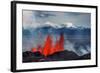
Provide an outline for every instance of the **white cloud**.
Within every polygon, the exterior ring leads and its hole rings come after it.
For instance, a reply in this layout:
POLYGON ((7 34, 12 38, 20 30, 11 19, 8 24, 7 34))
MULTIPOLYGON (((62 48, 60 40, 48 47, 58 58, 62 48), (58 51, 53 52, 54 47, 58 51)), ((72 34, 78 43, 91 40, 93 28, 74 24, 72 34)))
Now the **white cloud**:
POLYGON ((66 27, 70 28, 68 27, 72 27, 76 28, 76 27, 73 23, 69 22, 65 22, 67 23, 63 23, 67 26, 66 27))

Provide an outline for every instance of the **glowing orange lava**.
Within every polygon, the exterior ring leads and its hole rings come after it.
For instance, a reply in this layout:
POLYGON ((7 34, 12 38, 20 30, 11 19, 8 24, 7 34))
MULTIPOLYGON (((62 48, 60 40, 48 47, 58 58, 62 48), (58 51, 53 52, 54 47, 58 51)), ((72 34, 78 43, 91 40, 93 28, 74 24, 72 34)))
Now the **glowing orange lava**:
POLYGON ((48 35, 44 43, 44 46, 42 48, 39 44, 37 48, 32 48, 31 52, 32 50, 33 54, 35 52, 39 52, 46 57, 46 56, 51 55, 57 52, 64 51, 64 38, 63 34, 61 34, 59 40, 58 39, 53 47, 52 42, 53 44, 52 37, 49 35, 48 35))

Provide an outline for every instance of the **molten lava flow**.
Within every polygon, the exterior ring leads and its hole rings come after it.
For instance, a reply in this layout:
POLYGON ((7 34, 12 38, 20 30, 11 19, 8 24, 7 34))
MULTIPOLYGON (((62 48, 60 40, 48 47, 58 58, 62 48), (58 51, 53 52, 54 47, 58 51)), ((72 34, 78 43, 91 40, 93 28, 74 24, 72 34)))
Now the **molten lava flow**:
POLYGON ((49 35, 48 35, 44 44, 44 47, 42 49, 41 45, 37 45, 39 46, 36 48, 32 48, 32 52, 39 52, 46 57, 46 56, 54 54, 55 52, 59 52, 64 50, 64 38, 63 34, 61 34, 59 40, 57 40, 55 45, 53 47, 52 42, 53 44, 52 39, 53 38, 49 35))
POLYGON ((48 56, 50 52, 50 50, 52 47, 52 40, 50 35, 48 35, 44 45, 43 51, 43 55, 46 56, 48 56))

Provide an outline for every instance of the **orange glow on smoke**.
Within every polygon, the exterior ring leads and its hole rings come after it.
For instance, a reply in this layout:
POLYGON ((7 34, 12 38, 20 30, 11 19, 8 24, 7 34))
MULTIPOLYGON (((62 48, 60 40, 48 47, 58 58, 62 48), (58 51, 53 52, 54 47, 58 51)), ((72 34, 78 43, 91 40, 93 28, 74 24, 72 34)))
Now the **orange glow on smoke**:
POLYGON ((32 52, 34 53, 35 52, 39 52, 46 57, 46 56, 51 55, 57 52, 64 51, 64 38, 63 34, 61 34, 59 40, 58 39, 53 47, 52 42, 53 44, 52 37, 49 35, 48 35, 44 43, 44 46, 42 47, 38 45, 37 50, 36 48, 32 48, 32 52))
POLYGON ((37 52, 38 50, 36 48, 32 48, 31 52, 32 51, 33 52, 37 52))
POLYGON ((37 50, 38 48, 38 53, 39 51, 42 55, 42 46, 40 45, 38 45, 37 50))

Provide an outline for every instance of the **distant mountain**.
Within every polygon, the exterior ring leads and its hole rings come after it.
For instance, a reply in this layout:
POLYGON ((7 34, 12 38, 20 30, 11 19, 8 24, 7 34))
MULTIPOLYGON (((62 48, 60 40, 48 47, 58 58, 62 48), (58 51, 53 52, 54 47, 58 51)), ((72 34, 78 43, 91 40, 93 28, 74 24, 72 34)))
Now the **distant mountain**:
POLYGON ((47 22, 41 24, 41 23, 34 23, 32 25, 29 26, 23 26, 23 28, 26 28, 27 29, 27 28, 34 28, 35 29, 35 28, 52 27, 53 28, 59 29, 59 28, 80 28, 80 29, 83 29, 83 28, 88 28, 88 27, 76 26, 76 25, 74 25, 73 23, 67 22, 66 23, 58 24, 57 23, 53 23, 53 22, 47 21, 47 22), (33 25, 33 26, 32 26, 33 25))
POLYGON ((55 34, 59 34, 63 33, 69 35, 90 35, 91 31, 90 28, 78 28, 68 27, 70 28, 65 27, 59 28, 55 28, 51 26, 46 26, 42 27, 39 27, 33 30, 36 30, 36 32, 42 32, 46 34, 50 34, 54 33, 55 34))

